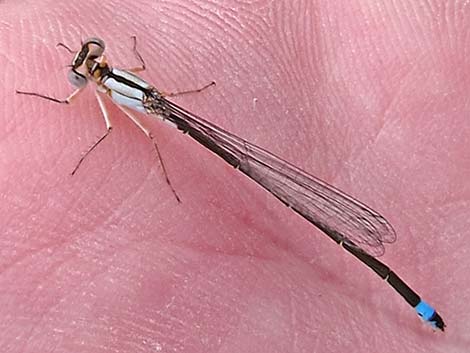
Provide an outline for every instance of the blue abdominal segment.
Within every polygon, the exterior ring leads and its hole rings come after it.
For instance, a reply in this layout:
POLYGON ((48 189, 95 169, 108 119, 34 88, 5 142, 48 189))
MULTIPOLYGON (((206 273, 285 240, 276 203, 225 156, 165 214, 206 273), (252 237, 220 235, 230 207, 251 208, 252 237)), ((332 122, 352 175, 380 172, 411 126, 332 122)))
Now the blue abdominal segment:
POLYGON ((440 316, 435 310, 434 308, 424 301, 422 300, 416 305, 415 310, 420 317, 426 322, 435 328, 439 328, 440 330, 444 331, 445 324, 440 316))

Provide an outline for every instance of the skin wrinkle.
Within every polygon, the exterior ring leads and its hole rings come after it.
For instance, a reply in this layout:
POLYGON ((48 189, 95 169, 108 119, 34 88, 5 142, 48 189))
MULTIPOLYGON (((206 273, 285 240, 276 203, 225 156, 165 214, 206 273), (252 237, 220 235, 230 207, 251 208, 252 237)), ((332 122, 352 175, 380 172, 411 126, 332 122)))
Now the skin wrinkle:
POLYGON ((403 75, 399 81, 401 83, 398 87, 398 91, 383 108, 383 113, 375 117, 382 119, 382 123, 376 129, 375 133, 367 142, 359 152, 352 154, 353 150, 344 161, 342 165, 338 166, 338 172, 337 174, 341 175, 345 168, 349 165, 355 165, 354 161, 360 161, 364 154, 369 153, 373 145, 377 143, 386 126, 395 122, 385 118, 388 116, 387 111, 392 111, 392 108, 399 99, 402 87, 406 84, 406 77, 410 76, 413 73, 414 69, 418 69, 417 65, 413 66, 403 75))
POLYGON ((291 0, 267 1, 139 0, 133 4, 121 0, 77 2, 44 0, 2 3, 0 54, 5 80, 0 83, 0 135, 1 140, 0 227, 0 247, 6 259, 17 258, 0 277, 0 317, 11 318, 0 324, 0 346, 8 352, 30 353, 48 345, 65 352, 151 352, 154 346, 164 351, 231 352, 235 346, 244 352, 344 352, 354 346, 356 352, 462 352, 470 343, 465 307, 469 291, 464 276, 470 268, 467 257, 468 181, 465 160, 469 82, 465 64, 468 42, 468 7, 444 1, 404 0, 380 5, 366 1, 302 1, 292 6, 291 0), (433 334, 395 292, 314 228, 193 141, 153 119, 145 119, 160 144, 171 180, 184 203, 176 205, 146 140, 119 111, 107 103, 115 129, 106 142, 95 151, 74 177, 68 176, 81 152, 102 132, 104 124, 92 94, 84 94, 71 106, 62 107, 35 98, 15 96, 15 89, 31 90, 61 98, 71 91, 63 66, 70 63, 70 54, 54 47, 59 40, 76 49, 81 39, 96 35, 105 39, 109 61, 117 67, 136 66, 129 35, 136 35, 148 68, 141 76, 161 90, 190 89, 215 79, 217 86, 200 94, 178 98, 175 103, 281 156, 309 172, 347 186, 346 192, 376 208, 392 220, 400 241, 386 249, 386 262, 443 315, 449 326, 445 334, 433 334), (25 304, 20 298, 43 282, 51 299, 65 292, 69 299, 67 306, 51 306, 43 292, 32 291, 25 304), (450 194, 459 195, 461 215, 456 219, 437 203, 450 194), (44 261, 66 260, 57 270, 76 276, 51 281, 44 261), (66 256, 63 244, 72 244, 93 257, 66 256), (90 285, 89 277, 102 272, 103 259, 107 264, 106 278, 90 285), (38 320, 36 313, 44 312, 30 334, 21 329, 38 320), (79 297, 77 287, 95 295, 88 298, 79 297), (387 126, 391 135, 379 138, 387 126))
MULTIPOLYGON (((50 306, 44 307, 44 308, 40 315, 32 318, 33 322, 36 320, 36 325, 31 325, 31 322, 29 322, 30 330, 30 334, 23 336, 27 337, 26 341, 20 341, 24 348, 32 338, 32 333, 36 330, 42 326, 39 324, 44 318, 44 313, 51 312, 55 306, 50 306)), ((43 284, 39 284, 34 288, 32 293, 29 293, 29 297, 33 299, 29 304, 33 307, 38 307, 34 304, 41 300, 45 300, 43 296, 38 296, 34 300, 34 293, 38 291, 41 288, 48 287, 43 283, 47 282, 44 280, 51 274, 57 271, 55 264, 51 264, 50 269, 47 274, 44 274, 41 280, 43 284)), ((74 292, 72 288, 69 288, 69 295, 73 295, 74 292)), ((73 257, 66 260, 69 261, 73 261, 73 257)), ((59 301, 58 303, 55 305, 59 305, 59 301)), ((35 311, 36 315, 38 313, 35 311)), ((35 252, 38 253, 40 252, 35 252)))

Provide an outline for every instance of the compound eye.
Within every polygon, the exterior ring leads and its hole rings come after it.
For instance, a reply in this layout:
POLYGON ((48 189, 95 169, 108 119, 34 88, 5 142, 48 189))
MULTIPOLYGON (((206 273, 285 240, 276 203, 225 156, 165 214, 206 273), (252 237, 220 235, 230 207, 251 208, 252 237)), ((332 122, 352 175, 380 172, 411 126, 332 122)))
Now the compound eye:
POLYGON ((105 44, 103 40, 99 38, 93 37, 85 40, 84 44, 83 42, 83 47, 85 47, 89 48, 90 52, 93 56, 99 56, 104 52, 105 48, 105 44))
POLYGON ((73 70, 70 70, 68 74, 68 79, 70 83, 74 86, 78 88, 82 88, 82 87, 86 86, 87 82, 87 78, 81 74, 73 70))
POLYGON ((91 37, 91 38, 86 39, 83 44, 84 45, 90 44, 94 44, 100 47, 104 50, 105 48, 105 44, 103 40, 99 38, 95 37, 91 37))

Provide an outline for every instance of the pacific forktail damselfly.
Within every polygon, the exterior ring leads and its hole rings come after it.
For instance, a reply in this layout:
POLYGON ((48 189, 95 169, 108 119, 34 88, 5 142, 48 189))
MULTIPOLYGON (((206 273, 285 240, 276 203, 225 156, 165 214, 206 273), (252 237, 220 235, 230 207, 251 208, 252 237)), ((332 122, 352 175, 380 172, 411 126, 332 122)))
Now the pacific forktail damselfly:
MULTIPOLYGON (((96 84, 96 96, 108 130, 90 148, 79 161, 72 174, 75 172, 85 157, 108 136, 112 129, 112 125, 102 97, 107 96, 152 140, 158 156, 161 160, 159 151, 152 134, 130 110, 153 115, 171 124, 217 155, 257 183, 306 220, 321 230, 330 238, 372 270, 398 292, 426 323, 443 331, 446 325, 435 309, 421 299, 419 295, 385 264, 375 257, 384 254, 384 243, 393 243, 396 239, 395 231, 385 218, 367 206, 352 197, 259 147, 189 112, 167 99, 168 95, 163 93, 139 77, 134 74, 145 69, 145 64, 136 49, 136 42, 134 36, 134 52, 143 66, 128 70, 112 68, 104 55, 105 45, 100 38, 91 38, 82 43, 81 49, 75 54, 68 77, 70 82, 76 89, 70 96, 62 100, 31 92, 16 91, 20 94, 35 96, 59 103, 69 104, 84 89, 90 80, 96 84)), ((176 194, 167 177, 171 190, 176 194)), ((59 44, 72 52, 67 46, 59 44)))

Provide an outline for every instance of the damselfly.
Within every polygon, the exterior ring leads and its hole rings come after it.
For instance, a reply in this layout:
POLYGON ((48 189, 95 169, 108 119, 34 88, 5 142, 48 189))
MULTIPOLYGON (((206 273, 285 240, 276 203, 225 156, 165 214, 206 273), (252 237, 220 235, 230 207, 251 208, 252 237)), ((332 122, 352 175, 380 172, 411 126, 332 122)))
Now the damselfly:
MULTIPOLYGON (((31 92, 16 91, 20 94, 35 96, 59 103, 68 104, 84 89, 90 80, 96 84, 95 94, 103 115, 107 130, 90 148, 83 156, 72 173, 74 173, 87 155, 107 137, 113 128, 103 100, 103 96, 108 96, 146 135, 152 142, 160 159, 160 155, 152 134, 130 110, 153 115, 171 124, 217 155, 257 183, 306 220, 321 230, 330 238, 372 270, 398 292, 426 323, 443 331, 445 325, 440 315, 386 265, 375 257, 384 254, 384 243, 393 243, 396 239, 395 231, 385 218, 359 201, 263 149, 189 112, 167 99, 168 96, 134 74, 145 69, 145 64, 136 48, 136 42, 134 36, 134 53, 143 65, 135 69, 123 70, 110 67, 104 55, 105 45, 100 38, 91 38, 82 43, 81 49, 75 53, 68 76, 70 82, 76 89, 70 96, 62 100, 31 92)), ((71 51, 64 44, 59 44, 71 51)))

